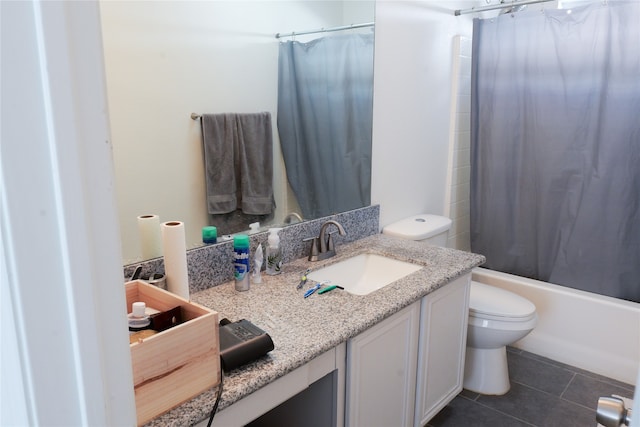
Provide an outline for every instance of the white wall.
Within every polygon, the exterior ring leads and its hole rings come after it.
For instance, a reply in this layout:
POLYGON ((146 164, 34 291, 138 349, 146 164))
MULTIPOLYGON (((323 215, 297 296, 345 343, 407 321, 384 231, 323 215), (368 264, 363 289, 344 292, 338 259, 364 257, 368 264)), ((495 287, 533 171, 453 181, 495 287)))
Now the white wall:
POLYGON ((376 4, 376 40, 374 102, 372 202, 381 204, 380 225, 385 225, 411 215, 422 213, 445 214, 449 142, 453 52, 453 38, 459 34, 470 38, 472 30, 472 15, 454 16, 454 10, 473 6, 477 2, 461 1, 404 1, 378 0, 376 4))
POLYGON ((98 6, 96 2, 0 2, 1 27, 2 128, 0 198, 2 240, 1 283, 2 336, 0 340, 2 368, 0 379, 0 425, 36 426, 43 425, 134 425, 135 415, 132 371, 127 334, 126 310, 118 236, 104 77, 98 6))

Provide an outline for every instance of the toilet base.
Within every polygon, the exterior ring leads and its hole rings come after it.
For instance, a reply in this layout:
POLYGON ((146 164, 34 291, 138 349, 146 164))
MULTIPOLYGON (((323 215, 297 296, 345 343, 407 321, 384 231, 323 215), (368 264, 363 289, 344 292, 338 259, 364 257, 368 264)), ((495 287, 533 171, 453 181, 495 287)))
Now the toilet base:
POLYGON ((510 388, 506 351, 506 347, 502 347, 495 349, 480 349, 467 346, 466 350, 464 382, 463 385, 464 389, 486 395, 502 395, 508 392, 510 388))

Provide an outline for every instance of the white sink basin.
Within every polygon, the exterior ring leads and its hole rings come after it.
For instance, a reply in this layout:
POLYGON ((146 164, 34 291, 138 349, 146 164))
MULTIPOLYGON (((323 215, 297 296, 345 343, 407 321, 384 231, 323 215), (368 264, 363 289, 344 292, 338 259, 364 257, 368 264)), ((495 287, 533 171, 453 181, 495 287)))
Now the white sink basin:
POLYGON ((358 295, 366 295, 421 269, 421 266, 375 254, 361 254, 309 273, 306 277, 318 282, 329 281, 333 284, 342 286, 348 292, 358 295))

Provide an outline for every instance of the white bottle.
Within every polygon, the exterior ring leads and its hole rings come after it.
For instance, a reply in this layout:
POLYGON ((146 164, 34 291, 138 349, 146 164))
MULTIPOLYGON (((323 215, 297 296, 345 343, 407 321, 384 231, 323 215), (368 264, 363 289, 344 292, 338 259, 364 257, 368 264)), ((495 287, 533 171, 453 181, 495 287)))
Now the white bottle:
POLYGON ((282 259, 282 249, 280 245, 280 239, 278 233, 282 228, 270 228, 269 231, 268 242, 266 250, 266 274, 271 275, 276 275, 281 273, 282 259))
POLYGON ((128 314, 128 323, 130 334, 146 329, 149 329, 150 325, 150 319, 146 312, 146 302, 134 302, 132 305, 132 312, 128 314))

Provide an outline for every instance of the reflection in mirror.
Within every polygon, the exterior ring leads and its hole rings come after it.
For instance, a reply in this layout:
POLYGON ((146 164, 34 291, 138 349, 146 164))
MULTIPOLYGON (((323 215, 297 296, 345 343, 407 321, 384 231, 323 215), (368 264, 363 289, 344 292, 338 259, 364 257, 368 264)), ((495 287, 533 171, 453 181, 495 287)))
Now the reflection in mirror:
MULTIPOLYGON (((275 202, 273 221, 278 224, 296 222, 302 213, 287 181, 277 125, 278 57, 279 43, 274 34, 374 21, 374 1, 214 1, 192 2, 178 1, 150 2, 105 0, 100 3, 111 131, 115 169, 115 182, 125 265, 142 260, 137 216, 157 213, 161 222, 177 220, 185 223, 188 249, 202 244, 201 229, 209 223, 206 201, 201 121, 191 119, 191 113, 204 114, 270 112, 273 120, 273 187, 275 202)), ((308 41, 324 34, 296 36, 296 41, 308 41)), ((372 33, 371 27, 355 31, 372 33)), ((241 230, 227 230, 225 234, 241 230)))
POLYGON ((288 178, 305 218, 316 218, 358 208, 370 204, 372 115, 373 103, 373 34, 345 34, 332 37, 323 37, 308 43, 289 41, 280 44, 278 98, 278 130, 288 178))

